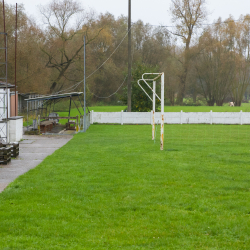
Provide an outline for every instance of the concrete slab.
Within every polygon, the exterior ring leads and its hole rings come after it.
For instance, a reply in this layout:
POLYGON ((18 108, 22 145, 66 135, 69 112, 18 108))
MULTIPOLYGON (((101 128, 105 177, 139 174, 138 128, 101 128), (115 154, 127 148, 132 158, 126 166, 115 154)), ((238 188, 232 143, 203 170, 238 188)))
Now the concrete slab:
POLYGON ((46 135, 41 136, 37 135, 24 135, 23 138, 24 140, 20 142, 20 146, 19 155, 16 159, 12 159, 8 165, 0 165, 0 192, 2 192, 8 185, 10 183, 14 180, 19 176, 25 173, 31 169, 34 168, 42 162, 47 156, 52 154, 55 151, 64 145, 74 137, 71 135, 52 135, 44 136, 46 135))
POLYGON ((22 141, 19 143, 26 144, 31 144, 36 141, 34 140, 26 140, 28 139, 22 141))

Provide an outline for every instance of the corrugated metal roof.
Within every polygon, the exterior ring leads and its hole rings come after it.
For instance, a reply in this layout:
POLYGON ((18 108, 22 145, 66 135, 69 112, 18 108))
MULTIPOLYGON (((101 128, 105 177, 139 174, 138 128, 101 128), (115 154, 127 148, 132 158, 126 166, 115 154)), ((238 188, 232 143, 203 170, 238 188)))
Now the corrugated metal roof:
MULTIPOLYGON (((6 88, 6 82, 4 82, 0 81, 0 88, 6 88)), ((9 83, 7 83, 7 88, 13 88, 16 86, 9 83)))
POLYGON ((82 92, 71 92, 73 93, 68 93, 53 95, 46 96, 42 96, 34 98, 26 99, 25 100, 30 102, 31 101, 36 101, 47 100, 58 99, 65 98, 69 97, 78 96, 84 93, 82 92))

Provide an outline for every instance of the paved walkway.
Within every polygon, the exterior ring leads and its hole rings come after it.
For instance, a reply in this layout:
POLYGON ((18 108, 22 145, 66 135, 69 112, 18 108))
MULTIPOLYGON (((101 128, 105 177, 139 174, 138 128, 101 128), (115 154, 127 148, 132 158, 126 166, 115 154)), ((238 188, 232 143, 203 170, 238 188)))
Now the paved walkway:
POLYGON ((65 145, 68 141, 72 139, 73 135, 65 135, 45 136, 27 135, 23 135, 24 140, 20 142, 19 156, 15 159, 12 159, 8 165, 0 165, 0 192, 2 192, 8 185, 10 183, 14 180, 19 176, 25 173, 31 169, 34 168, 44 160, 47 156, 52 154, 56 150, 65 145))

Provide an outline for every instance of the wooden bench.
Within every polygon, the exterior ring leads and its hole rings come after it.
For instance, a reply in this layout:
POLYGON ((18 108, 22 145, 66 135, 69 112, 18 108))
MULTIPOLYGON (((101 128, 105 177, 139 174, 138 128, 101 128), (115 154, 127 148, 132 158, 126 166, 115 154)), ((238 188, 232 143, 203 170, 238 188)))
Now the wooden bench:
POLYGON ((47 131, 51 131, 54 125, 54 122, 52 121, 42 121, 40 124, 40 130, 42 133, 46 133, 47 131))

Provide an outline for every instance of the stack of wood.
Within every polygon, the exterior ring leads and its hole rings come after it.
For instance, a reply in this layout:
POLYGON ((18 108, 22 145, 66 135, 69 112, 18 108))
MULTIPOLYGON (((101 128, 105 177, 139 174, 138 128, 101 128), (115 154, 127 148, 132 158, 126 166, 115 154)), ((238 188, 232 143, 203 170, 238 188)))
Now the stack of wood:
POLYGON ((16 158, 19 154, 19 143, 17 142, 13 142, 15 143, 0 143, 0 164, 7 164, 11 159, 12 158, 16 158), (10 155, 10 160, 9 157, 9 153, 10 155))
POLYGON ((0 147, 0 164, 6 165, 7 164, 11 161, 11 148, 13 147, 7 146, 3 147, 0 147))
POLYGON ((10 144, 11 148, 11 156, 12 158, 16 158, 19 154, 19 143, 17 142, 13 142, 15 143, 10 144))

